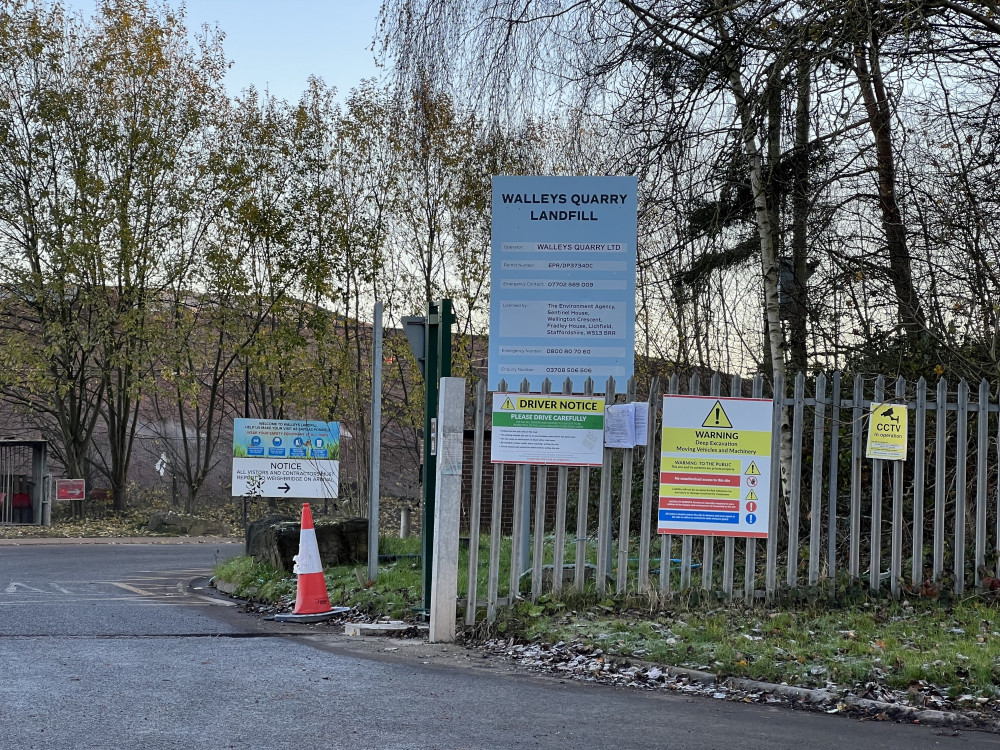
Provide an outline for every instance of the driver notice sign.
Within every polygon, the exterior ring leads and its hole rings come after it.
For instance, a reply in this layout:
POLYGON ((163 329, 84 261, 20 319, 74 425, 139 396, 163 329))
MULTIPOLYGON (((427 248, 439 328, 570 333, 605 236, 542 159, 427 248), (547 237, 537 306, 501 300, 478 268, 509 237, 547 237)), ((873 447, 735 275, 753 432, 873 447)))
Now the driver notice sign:
POLYGON ((553 394, 495 393, 493 397, 491 455, 492 462, 549 465, 600 466, 603 459, 605 407, 604 397, 569 396, 553 394))

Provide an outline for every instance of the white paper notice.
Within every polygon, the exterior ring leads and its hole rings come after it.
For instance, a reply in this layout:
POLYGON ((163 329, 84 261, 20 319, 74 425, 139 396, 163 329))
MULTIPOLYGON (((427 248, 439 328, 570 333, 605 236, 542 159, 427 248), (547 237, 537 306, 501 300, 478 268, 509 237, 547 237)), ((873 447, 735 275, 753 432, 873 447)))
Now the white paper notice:
POLYGON ((634 402, 634 418, 635 446, 646 446, 648 441, 648 426, 649 402, 634 402))
POLYGON ((607 408, 605 414, 605 448, 633 448, 636 440, 635 419, 635 403, 611 405, 607 408))

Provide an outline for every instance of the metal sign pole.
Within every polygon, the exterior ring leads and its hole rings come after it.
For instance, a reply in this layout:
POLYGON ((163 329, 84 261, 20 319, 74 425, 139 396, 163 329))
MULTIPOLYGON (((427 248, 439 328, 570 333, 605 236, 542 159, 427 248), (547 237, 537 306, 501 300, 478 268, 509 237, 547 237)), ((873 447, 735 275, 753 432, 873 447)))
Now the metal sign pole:
POLYGON ((434 520, 436 481, 436 462, 433 426, 438 409, 439 381, 441 377, 451 377, 451 327, 455 319, 450 299, 443 299, 429 304, 425 328, 425 385, 423 467, 422 560, 423 572, 423 609, 429 612, 431 607, 432 571, 432 560, 434 536, 434 520))
POLYGON ((373 322, 372 383, 371 396, 369 502, 368 561, 368 580, 373 582, 377 579, 378 571, 379 543, 380 460, 380 437, 382 416, 381 403, 383 355, 383 331, 382 327, 383 307, 382 302, 376 301, 374 311, 373 322))

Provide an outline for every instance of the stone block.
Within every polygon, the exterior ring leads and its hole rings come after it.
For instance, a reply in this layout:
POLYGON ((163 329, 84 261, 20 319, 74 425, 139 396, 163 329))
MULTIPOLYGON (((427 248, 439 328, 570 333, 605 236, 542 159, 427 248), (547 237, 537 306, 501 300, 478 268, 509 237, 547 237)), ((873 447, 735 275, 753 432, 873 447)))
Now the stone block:
MULTIPOLYGON (((300 523, 282 516, 272 516, 248 525, 247 536, 247 554, 259 561, 265 561, 280 570, 291 572, 293 568, 293 556, 299 552, 300 523)), ((368 519, 355 518, 329 523, 320 521, 315 526, 318 548, 322 564, 328 566, 367 563, 368 519)))

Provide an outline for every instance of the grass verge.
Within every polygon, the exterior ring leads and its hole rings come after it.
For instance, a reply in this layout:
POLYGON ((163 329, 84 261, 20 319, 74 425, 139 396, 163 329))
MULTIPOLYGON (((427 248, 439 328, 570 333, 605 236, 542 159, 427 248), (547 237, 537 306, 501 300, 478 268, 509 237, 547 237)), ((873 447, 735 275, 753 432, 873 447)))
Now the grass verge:
MULTIPOLYGON (((420 539, 385 538, 380 543, 383 560, 380 564, 378 580, 374 583, 367 582, 367 566, 335 566, 324 569, 327 588, 332 606, 350 606, 366 616, 405 619, 412 617, 414 609, 422 605, 422 572, 420 560, 420 539)), ((247 556, 240 556, 219 564, 215 570, 216 579, 236 585, 235 596, 289 610, 295 601, 295 577, 264 562, 258 562, 247 556)))

